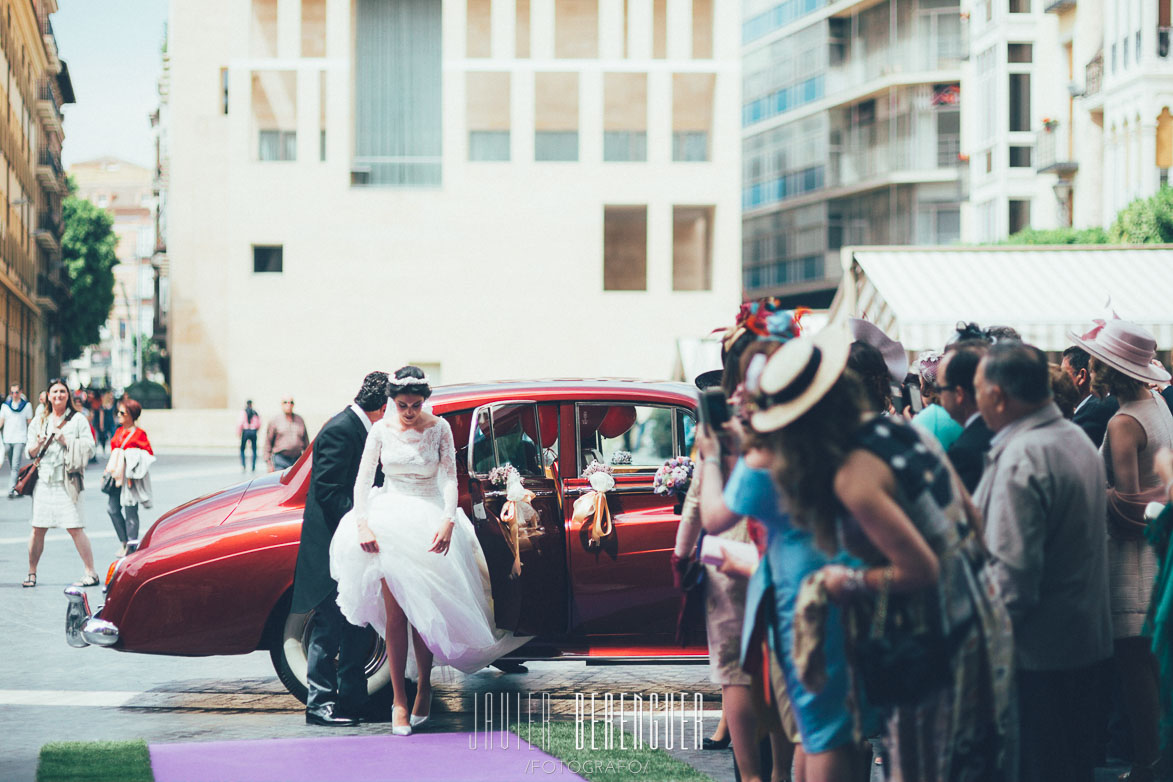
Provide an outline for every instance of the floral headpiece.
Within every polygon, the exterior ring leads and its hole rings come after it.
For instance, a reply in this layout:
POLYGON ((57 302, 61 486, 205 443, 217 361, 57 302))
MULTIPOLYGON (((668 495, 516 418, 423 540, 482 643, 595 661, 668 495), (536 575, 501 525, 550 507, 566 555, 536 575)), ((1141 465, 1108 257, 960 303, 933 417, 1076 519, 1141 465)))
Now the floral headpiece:
POLYGON ((919 377, 931 384, 935 385, 937 381, 937 375, 939 364, 943 357, 939 352, 933 351, 925 351, 917 358, 917 366, 919 377))
POLYGON ((722 342, 725 353, 729 353, 744 335, 751 334, 757 339, 764 339, 785 342, 801 334, 801 318, 811 311, 807 308, 784 309, 781 300, 775 297, 768 297, 743 303, 736 317, 734 325, 724 331, 722 342))

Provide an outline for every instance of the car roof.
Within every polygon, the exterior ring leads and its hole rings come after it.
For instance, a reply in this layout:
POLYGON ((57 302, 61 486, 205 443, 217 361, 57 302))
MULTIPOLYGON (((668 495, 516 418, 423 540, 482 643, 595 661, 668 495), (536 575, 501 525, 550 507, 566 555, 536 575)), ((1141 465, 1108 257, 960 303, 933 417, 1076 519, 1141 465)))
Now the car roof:
POLYGON ((695 406, 698 397, 695 386, 683 382, 609 378, 596 379, 564 379, 516 380, 436 386, 430 400, 437 413, 499 401, 517 400, 550 401, 604 400, 617 398, 634 401, 676 403, 695 406))

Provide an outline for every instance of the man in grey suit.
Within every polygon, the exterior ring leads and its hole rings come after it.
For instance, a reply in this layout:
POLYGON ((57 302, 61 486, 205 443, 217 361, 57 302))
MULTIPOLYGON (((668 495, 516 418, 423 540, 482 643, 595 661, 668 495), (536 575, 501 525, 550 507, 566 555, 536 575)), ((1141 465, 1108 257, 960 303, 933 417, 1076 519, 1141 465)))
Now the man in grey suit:
POLYGON ((1064 418, 1052 400, 1046 355, 1036 348, 1013 341, 996 343, 978 365, 975 382, 979 411, 995 434, 974 499, 986 522, 985 541, 991 554, 993 572, 1014 625, 1019 690, 1021 781, 1093 782, 1095 717, 1102 688, 1103 663, 1113 654, 1106 539, 1106 476, 1103 461, 1085 432, 1064 418))

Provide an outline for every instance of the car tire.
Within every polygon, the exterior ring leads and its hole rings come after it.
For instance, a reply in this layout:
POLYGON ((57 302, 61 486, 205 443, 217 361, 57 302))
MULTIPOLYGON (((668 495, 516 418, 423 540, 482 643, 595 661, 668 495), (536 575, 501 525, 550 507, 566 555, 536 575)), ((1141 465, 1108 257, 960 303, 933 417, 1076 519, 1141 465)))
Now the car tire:
MULTIPOLYGON (((308 628, 313 612, 303 614, 287 614, 280 640, 269 649, 272 663, 279 679, 291 694, 304 704, 307 699, 307 685, 306 681, 308 628)), ((389 664, 383 639, 371 628, 365 628, 371 640, 370 652, 364 664, 368 685, 368 694, 373 702, 380 703, 391 696, 389 664)))

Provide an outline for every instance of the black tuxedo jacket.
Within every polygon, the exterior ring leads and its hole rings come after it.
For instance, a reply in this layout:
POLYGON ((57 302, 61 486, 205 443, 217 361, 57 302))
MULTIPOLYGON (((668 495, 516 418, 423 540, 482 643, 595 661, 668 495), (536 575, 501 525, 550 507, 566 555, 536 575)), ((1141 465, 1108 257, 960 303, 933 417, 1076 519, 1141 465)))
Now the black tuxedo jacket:
POLYGON ((366 428, 355 412, 348 407, 330 419, 322 428, 313 442, 312 469, 303 520, 295 574, 291 612, 304 613, 311 610, 332 594, 338 586, 329 573, 329 545, 340 520, 353 506, 353 494, 360 461, 367 436, 366 428))
POLYGON ((989 449, 993 434, 980 415, 974 422, 965 428, 963 432, 947 451, 947 455, 967 490, 972 494, 979 483, 984 467, 985 456, 989 449))
POLYGON ((1097 448, 1102 445, 1105 435, 1108 421, 1119 409, 1119 403, 1114 397, 1110 396, 1102 400, 1093 394, 1075 414, 1072 420, 1088 434, 1097 448))

